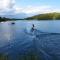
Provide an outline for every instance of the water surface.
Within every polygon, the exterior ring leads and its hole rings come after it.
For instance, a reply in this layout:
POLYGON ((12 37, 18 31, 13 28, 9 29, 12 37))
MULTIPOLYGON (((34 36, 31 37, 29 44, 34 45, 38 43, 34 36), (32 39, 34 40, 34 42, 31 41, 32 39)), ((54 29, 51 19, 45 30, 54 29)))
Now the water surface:
MULTIPOLYGON (((56 56, 56 60, 60 60, 59 56, 60 58, 60 21, 58 20, 54 21, 56 20, 50 21, 31 21, 23 20, 25 21, 19 20, 21 21, 9 21, 2 23, 0 23, 0 53, 7 55, 9 55, 9 59, 7 60, 11 59, 9 60, 18 60, 17 56, 20 55, 28 55, 26 54, 31 53, 37 55, 38 55, 38 60, 50 60, 48 59, 53 60, 54 60, 56 56), (36 34, 29 34, 34 32, 31 32, 31 30, 32 24, 36 25, 35 26, 36 31, 34 33, 36 34), (10 24, 13 22, 15 22, 15 24, 10 24), (41 33, 42 32, 44 33, 41 33), (37 34, 38 33, 40 34, 37 34), (14 57, 16 58, 13 58, 14 57)), ((21 59, 21 56, 20 57, 21 59)))

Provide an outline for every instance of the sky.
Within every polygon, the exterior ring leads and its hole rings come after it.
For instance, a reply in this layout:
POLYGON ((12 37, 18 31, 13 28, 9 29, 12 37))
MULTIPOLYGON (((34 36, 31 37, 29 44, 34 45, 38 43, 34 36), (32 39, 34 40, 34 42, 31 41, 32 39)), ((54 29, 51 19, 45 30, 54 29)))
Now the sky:
POLYGON ((60 0, 0 0, 0 15, 9 15, 22 14, 27 14, 25 15, 31 16, 37 14, 45 13, 54 12, 60 12, 60 0))

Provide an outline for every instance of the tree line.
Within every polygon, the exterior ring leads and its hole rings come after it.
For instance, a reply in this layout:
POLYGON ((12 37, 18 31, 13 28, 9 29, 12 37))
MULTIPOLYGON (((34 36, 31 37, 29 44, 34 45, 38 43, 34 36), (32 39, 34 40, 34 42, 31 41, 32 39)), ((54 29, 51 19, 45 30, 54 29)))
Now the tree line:
POLYGON ((10 19, 11 18, 0 17, 0 22, 3 21, 9 21, 10 19))

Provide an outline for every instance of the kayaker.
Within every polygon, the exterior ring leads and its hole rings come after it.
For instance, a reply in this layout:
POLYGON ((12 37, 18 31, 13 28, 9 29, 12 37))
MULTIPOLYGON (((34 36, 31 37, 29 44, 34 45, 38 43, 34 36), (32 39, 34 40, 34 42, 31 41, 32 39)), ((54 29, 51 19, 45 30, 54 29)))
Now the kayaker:
POLYGON ((35 27, 33 23, 32 26, 31 31, 32 33, 35 29, 34 30, 35 27))

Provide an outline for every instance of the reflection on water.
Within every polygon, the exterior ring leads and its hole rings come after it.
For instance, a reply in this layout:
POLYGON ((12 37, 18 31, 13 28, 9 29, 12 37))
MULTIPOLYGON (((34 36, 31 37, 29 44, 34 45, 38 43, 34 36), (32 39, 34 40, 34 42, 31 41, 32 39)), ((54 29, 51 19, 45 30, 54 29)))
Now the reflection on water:
MULTIPOLYGON (((60 26, 60 21, 24 21, 20 20, 22 21, 13 21, 16 23, 13 25, 11 24, 11 20, 10 22, 8 21, 9 22, 0 23, 0 55, 0 60, 7 60, 5 56, 6 55, 8 59, 9 60, 30 60, 28 59, 33 60, 50 60, 48 59, 52 60, 55 58, 52 59, 52 57, 50 55, 56 56, 54 55, 53 54, 53 53, 51 49, 53 49, 53 52, 55 48, 56 50, 56 47, 54 47, 55 45, 53 44, 56 44, 57 45, 57 49, 60 50, 59 48, 60 44, 59 46, 60 43, 56 42, 58 41, 60 42, 59 40, 60 34, 59 35, 55 34, 49 34, 52 33, 60 33, 60 29, 59 24, 60 26), (35 25, 35 29, 34 32, 31 32, 31 29, 33 23, 35 25), (2 59, 1 57, 5 57, 5 59, 2 59), (49 45, 47 47, 47 44, 51 44, 49 45), (52 45, 53 47, 53 48, 51 47, 52 45), (56 36, 57 38, 55 38, 56 36), (57 41, 55 40, 57 39, 57 41), (50 49, 47 49, 48 48, 50 49), (13 58, 14 57, 16 58, 13 58)), ((56 57, 57 59, 57 56, 56 57)))

